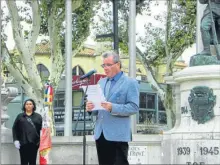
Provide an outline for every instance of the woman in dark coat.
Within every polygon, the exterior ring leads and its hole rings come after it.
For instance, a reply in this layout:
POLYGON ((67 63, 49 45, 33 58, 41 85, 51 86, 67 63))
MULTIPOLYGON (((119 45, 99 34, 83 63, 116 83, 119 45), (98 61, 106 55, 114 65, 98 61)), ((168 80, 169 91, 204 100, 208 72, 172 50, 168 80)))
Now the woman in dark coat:
POLYGON ((36 161, 38 149, 39 148, 40 136, 40 131, 42 127, 42 119, 41 115, 35 112, 36 108, 36 104, 35 103, 32 99, 27 99, 24 103, 22 110, 23 110, 23 113, 18 114, 17 118, 15 119, 14 124, 12 129, 13 137, 14 144, 17 149, 19 149, 20 155, 21 164, 24 165, 28 165, 26 164, 32 165, 36 165, 36 161))

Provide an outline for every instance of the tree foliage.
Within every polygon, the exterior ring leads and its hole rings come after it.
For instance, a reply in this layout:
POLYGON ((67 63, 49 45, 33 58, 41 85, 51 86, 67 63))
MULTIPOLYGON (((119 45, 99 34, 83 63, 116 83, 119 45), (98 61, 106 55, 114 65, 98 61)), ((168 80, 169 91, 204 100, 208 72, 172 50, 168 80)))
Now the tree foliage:
MULTIPOLYGON (((34 99, 39 103, 43 103, 44 83, 45 83, 39 74, 36 66, 35 55, 37 39, 40 35, 49 37, 50 49, 51 53, 49 57, 51 65, 49 79, 56 90, 62 73, 64 69, 64 51, 61 51, 64 42, 65 30, 65 1, 43 0, 34 0, 30 1, 6 1, 6 7, 4 11, 4 26, 9 22, 12 26, 13 37, 18 54, 9 52, 7 45, 4 42, 3 57, 4 55, 3 61, 8 68, 10 74, 23 89, 28 96, 34 99)), ((72 0, 73 30, 73 49, 78 50, 81 46, 89 34, 89 26, 95 11, 94 6, 97 2, 86 0, 72 0)), ((6 40, 8 33, 2 33, 6 40)))
MULTIPOLYGON (((146 49, 146 58, 150 61, 153 66, 157 66, 163 63, 167 60, 167 55, 165 50, 165 46, 168 46, 170 50, 169 49, 170 54, 173 58, 171 59, 173 64, 177 59, 187 47, 191 46, 195 42, 196 22, 196 1, 182 0, 177 0, 173 2, 171 10, 172 10, 170 19, 171 23, 169 28, 168 35, 169 36, 167 41, 165 41, 165 37, 166 31, 168 27, 163 28, 159 27, 153 27, 150 23, 145 27, 146 31, 145 36, 141 38, 141 42, 142 42, 146 49)), ((156 19, 161 21, 161 23, 166 22, 166 13, 164 18, 161 14, 156 19)))
MULTIPOLYGON (((166 64, 166 75, 172 75, 175 61, 182 55, 184 50, 191 46, 195 42, 196 28, 196 1, 186 0, 149 1, 145 0, 140 1, 140 4, 137 3, 137 14, 149 16, 154 17, 155 21, 159 22, 160 26, 155 26, 152 22, 148 22, 145 26, 145 34, 138 38, 138 42, 142 44, 142 48, 146 51, 142 52, 137 48, 139 56, 137 56, 141 61, 145 68, 147 72, 148 79, 153 88, 158 90, 159 95, 167 111, 171 111, 171 113, 166 113, 169 115, 175 116, 175 112, 173 111, 172 102, 173 104, 172 88, 168 85, 166 89, 161 88, 158 82, 155 77, 155 72, 156 68, 162 64, 166 64), (161 2, 166 2, 167 10, 161 11, 159 15, 153 15, 152 11, 157 9, 157 8, 161 2)), ((128 54, 128 32, 129 10, 129 5, 128 0, 119 0, 119 35, 120 41, 119 45, 121 51, 128 54)), ((106 13, 98 16, 99 24, 94 24, 97 34, 100 34, 112 32, 112 13, 111 9, 108 5, 104 5, 102 11, 106 13)), ((100 41, 106 40, 110 40, 108 39, 103 39, 100 41)))
MULTIPOLYGON (((149 35, 145 37, 145 39, 142 39, 143 44, 146 38, 150 38, 151 42, 150 40, 147 45, 145 42, 146 47, 145 58, 147 58, 151 66, 152 67, 156 67, 162 64, 166 64, 166 75, 168 76, 173 74, 174 65, 177 59, 182 55, 183 51, 189 47, 195 42, 196 28, 196 1, 182 0, 168 0, 167 3, 167 13, 165 18, 158 16, 158 17, 165 21, 165 27, 164 29, 156 27, 150 27, 146 28, 149 35), (153 37, 155 39, 152 41, 153 37)), ((165 96, 163 102, 167 112, 168 126, 171 128, 175 122, 175 110, 173 106, 173 97, 172 86, 168 85, 164 90, 165 92, 165 96)), ((152 73, 153 75, 156 73, 152 73)))
MULTIPOLYGON (((101 34, 109 34, 113 33, 113 7, 112 0, 110 0, 106 1, 101 5, 101 9, 99 13, 96 14, 95 19, 92 25, 93 25, 92 28, 95 29, 94 36, 101 34)), ((119 0, 117 1, 116 1, 118 5, 118 25, 119 45, 120 49, 124 54, 128 54, 128 28, 129 4, 128 0, 119 0)), ((141 14, 143 11, 150 10, 149 3, 150 5, 151 0, 150 1, 142 0, 137 0, 136 3, 136 8, 137 14, 141 14)), ((98 38, 100 39, 95 39, 99 42, 100 42, 106 41, 113 42, 113 38, 98 38)))
MULTIPOLYGON (((90 33, 90 24, 92 21, 95 12, 98 6, 99 2, 99 1, 82 0, 80 7, 73 11, 72 16, 72 46, 73 50, 75 50, 81 46, 81 45, 89 35, 90 33)), ((41 16, 42 20, 41 27, 41 33, 45 35, 48 35, 48 16, 50 12, 48 9, 51 8, 53 1, 44 1, 44 3, 42 3, 42 9, 41 16)), ((62 51, 64 54, 65 48, 65 24, 61 23, 60 32, 61 43, 62 51)), ((60 6, 60 8, 65 8, 65 1, 60 1, 58 6, 60 6)), ((57 14, 57 15, 61 15, 61 11, 59 10, 58 9, 57 14)))

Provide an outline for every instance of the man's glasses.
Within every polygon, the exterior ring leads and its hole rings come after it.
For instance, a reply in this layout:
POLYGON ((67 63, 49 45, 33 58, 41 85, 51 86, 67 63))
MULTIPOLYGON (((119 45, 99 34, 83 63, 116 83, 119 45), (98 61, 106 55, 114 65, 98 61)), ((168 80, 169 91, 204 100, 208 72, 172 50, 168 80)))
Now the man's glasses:
POLYGON ((109 67, 110 67, 118 63, 117 61, 116 63, 112 64, 102 64, 101 66, 102 68, 109 67))

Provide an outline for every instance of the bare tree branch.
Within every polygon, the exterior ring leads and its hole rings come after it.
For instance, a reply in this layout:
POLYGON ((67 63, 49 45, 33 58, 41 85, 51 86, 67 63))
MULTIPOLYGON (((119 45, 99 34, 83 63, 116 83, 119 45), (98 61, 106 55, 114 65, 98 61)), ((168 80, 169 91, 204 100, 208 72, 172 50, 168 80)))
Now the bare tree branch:
POLYGON ((16 5, 16 1, 6 1, 6 3, 8 7, 9 12, 11 16, 11 21, 13 29, 13 33, 15 42, 18 43, 17 47, 19 52, 22 53, 22 49, 23 50, 25 49, 24 38, 22 32, 22 28, 20 22, 20 18, 18 14, 18 10, 16 5))
MULTIPOLYGON (((23 62, 26 72, 28 76, 28 81, 38 95, 40 95, 41 91, 43 87, 41 81, 41 79, 39 75, 37 70, 35 61, 33 57, 33 55, 28 48, 27 44, 25 42, 24 37, 22 33, 22 30, 20 22, 20 18, 18 13, 18 9, 16 5, 15 1, 9 0, 11 1, 6 1, 11 17, 12 27, 14 38, 16 45, 17 48, 20 54, 21 59, 23 62)), ((35 42, 32 38, 32 43, 35 43, 36 45, 36 39, 35 42)))
MULTIPOLYGON (((50 80, 53 85, 55 89, 58 85, 61 75, 64 69, 64 55, 62 55, 60 41, 61 40, 60 36, 55 36, 52 34, 58 34, 59 30, 60 31, 62 24, 61 20, 62 21, 64 19, 65 15, 65 10, 61 12, 58 15, 57 11, 57 8, 56 3, 53 3, 53 4, 49 10, 50 10, 50 14, 48 20, 48 28, 50 39, 51 55, 50 59, 51 63, 51 69, 50 80), (55 17, 57 14, 58 16, 59 17, 55 17)), ((74 12, 77 8, 81 6, 82 0, 72 0, 72 9, 74 12)), ((73 53, 76 53, 80 50, 78 49, 73 53)))
POLYGON ((54 3, 49 10, 50 10, 50 14, 48 20, 48 30, 50 39, 51 57, 50 55, 51 68, 50 81, 53 85, 55 89, 58 85, 62 71, 64 67, 64 59, 61 51, 60 40, 60 35, 54 36, 54 34, 58 34, 58 33, 61 27, 62 22, 59 21, 62 20, 60 16, 59 19, 55 18, 56 12, 56 6, 54 3))
POLYGON ((28 39, 29 47, 29 51, 34 53, 34 54, 30 56, 33 56, 35 53, 36 41, 39 35, 40 27, 40 20, 41 22, 40 14, 39 5, 37 0, 33 0, 32 2, 31 0, 32 15, 33 19, 32 24, 32 28, 29 34, 28 39))

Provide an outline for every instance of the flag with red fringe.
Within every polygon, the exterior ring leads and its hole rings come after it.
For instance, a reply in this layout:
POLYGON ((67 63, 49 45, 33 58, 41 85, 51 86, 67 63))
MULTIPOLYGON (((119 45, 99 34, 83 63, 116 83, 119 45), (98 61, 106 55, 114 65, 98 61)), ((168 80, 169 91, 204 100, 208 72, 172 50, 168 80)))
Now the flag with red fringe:
POLYGON ((45 106, 44 111, 42 116, 43 118, 42 128, 40 140, 39 155, 40 161, 40 165, 44 165, 51 164, 50 157, 50 151, 52 146, 51 137, 53 125, 51 124, 53 124, 50 112, 52 111, 53 92, 53 89, 50 83, 46 83, 45 86, 44 98, 44 102, 45 106))

